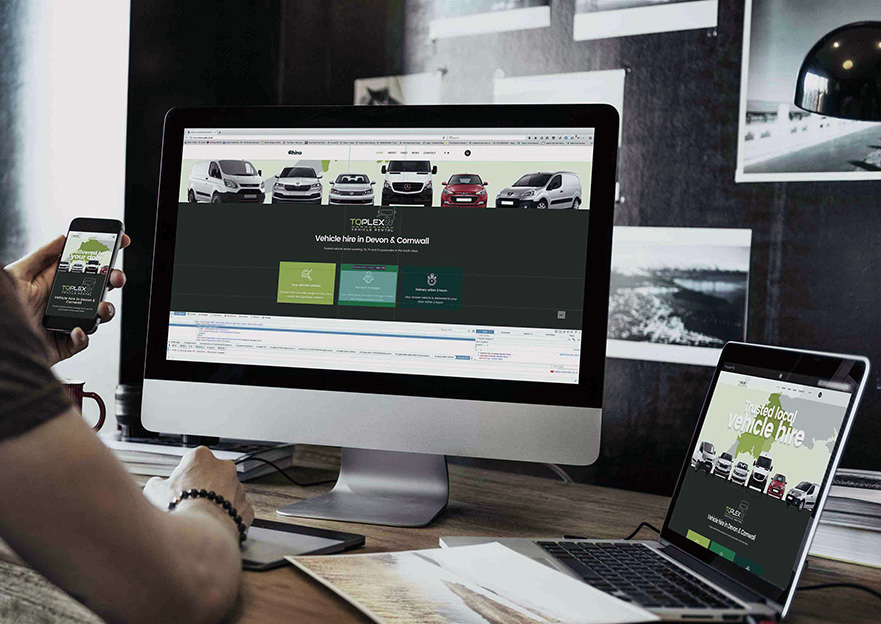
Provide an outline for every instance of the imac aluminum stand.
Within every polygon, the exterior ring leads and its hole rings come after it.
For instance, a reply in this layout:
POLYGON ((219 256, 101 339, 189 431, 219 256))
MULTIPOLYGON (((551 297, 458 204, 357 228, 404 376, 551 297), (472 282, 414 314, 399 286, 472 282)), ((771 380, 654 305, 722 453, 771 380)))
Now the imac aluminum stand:
POLYGON ((411 453, 342 448, 340 475, 333 489, 328 493, 277 509, 279 515, 333 520, 402 527, 421 527, 430 524, 447 506, 449 494, 447 461, 445 456, 411 453))

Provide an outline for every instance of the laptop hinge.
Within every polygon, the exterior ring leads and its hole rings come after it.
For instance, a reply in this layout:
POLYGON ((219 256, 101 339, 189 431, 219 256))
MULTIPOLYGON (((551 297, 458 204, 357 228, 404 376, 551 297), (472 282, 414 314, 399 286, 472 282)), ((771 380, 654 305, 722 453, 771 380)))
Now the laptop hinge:
POLYGON ((671 543, 659 540, 662 545, 662 552, 713 583, 721 587, 742 601, 772 605, 766 598, 758 593, 697 559, 671 543))

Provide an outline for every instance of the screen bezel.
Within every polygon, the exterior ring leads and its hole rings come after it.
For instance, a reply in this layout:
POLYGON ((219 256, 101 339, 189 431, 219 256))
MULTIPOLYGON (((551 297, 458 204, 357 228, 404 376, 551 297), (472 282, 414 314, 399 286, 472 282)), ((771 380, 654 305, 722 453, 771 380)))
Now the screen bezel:
POLYGON ((816 524, 831 483, 831 477, 838 465, 845 441, 862 394, 868 370, 867 360, 859 357, 729 342, 723 349, 690 442, 661 532, 661 538, 775 603, 785 604, 791 596, 804 562, 816 524), (786 587, 781 588, 762 578, 744 570, 732 562, 693 542, 671 529, 669 524, 695 449, 721 372, 729 365, 742 365, 768 370, 778 371, 780 381, 789 381, 793 377, 814 377, 821 383, 829 380, 845 363, 852 364, 849 374, 855 385, 842 422, 829 464, 826 469, 816 504, 811 513, 812 520, 797 556, 796 567, 786 587))
MULTIPOLYGON (((121 221, 113 219, 81 217, 71 220, 64 243, 71 232, 82 232, 111 233, 116 235, 110 263, 111 271, 115 262, 124 230, 124 226, 121 221)), ((43 314, 42 323, 45 328, 51 331, 70 332, 79 327, 88 333, 94 332, 99 324, 98 317, 97 304, 95 309, 95 316, 88 318, 80 318, 60 316, 54 316, 48 313, 48 306, 51 301, 51 293, 54 291, 58 274, 57 269, 62 257, 63 251, 56 263, 56 273, 50 291, 50 299, 43 314)), ((109 271, 98 303, 104 300, 109 284, 109 271)))
POLYGON ((377 107, 330 106, 202 107, 172 109, 165 115, 145 372, 145 378, 154 379, 352 392, 600 408, 602 403, 612 236, 619 119, 617 111, 611 105, 472 105, 377 107), (595 129, 592 169, 579 383, 517 382, 486 379, 193 362, 167 361, 166 352, 184 131, 188 128, 472 128, 479 129, 533 127, 536 120, 553 120, 554 127, 595 129))

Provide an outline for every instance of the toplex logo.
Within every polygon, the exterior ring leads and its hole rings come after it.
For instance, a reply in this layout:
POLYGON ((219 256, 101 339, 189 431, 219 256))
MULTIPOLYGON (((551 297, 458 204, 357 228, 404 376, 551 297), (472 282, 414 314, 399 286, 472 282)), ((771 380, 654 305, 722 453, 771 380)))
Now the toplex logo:
POLYGON ((726 517, 738 523, 742 523, 749 508, 749 504, 747 500, 742 500, 737 508, 731 507, 730 505, 726 505, 725 512, 726 517))
POLYGON ((302 152, 299 150, 289 150, 288 153, 288 155, 302 155, 302 152))
POLYGON ((354 227, 374 227, 387 226, 388 224, 386 220, 387 219, 377 218, 368 219, 364 218, 350 218, 351 225, 354 227))

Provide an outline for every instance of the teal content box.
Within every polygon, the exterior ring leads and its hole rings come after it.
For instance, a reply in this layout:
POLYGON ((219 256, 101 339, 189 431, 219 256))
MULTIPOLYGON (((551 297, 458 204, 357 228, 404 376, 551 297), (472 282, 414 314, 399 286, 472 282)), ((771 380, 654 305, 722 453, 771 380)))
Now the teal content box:
POLYGON ((394 265, 359 264, 341 264, 338 305, 376 307, 395 307, 396 301, 398 266, 394 265))
POLYGON ((452 309, 459 309, 461 302, 463 271, 457 267, 417 267, 403 266, 401 270, 400 307, 421 308, 452 309))

